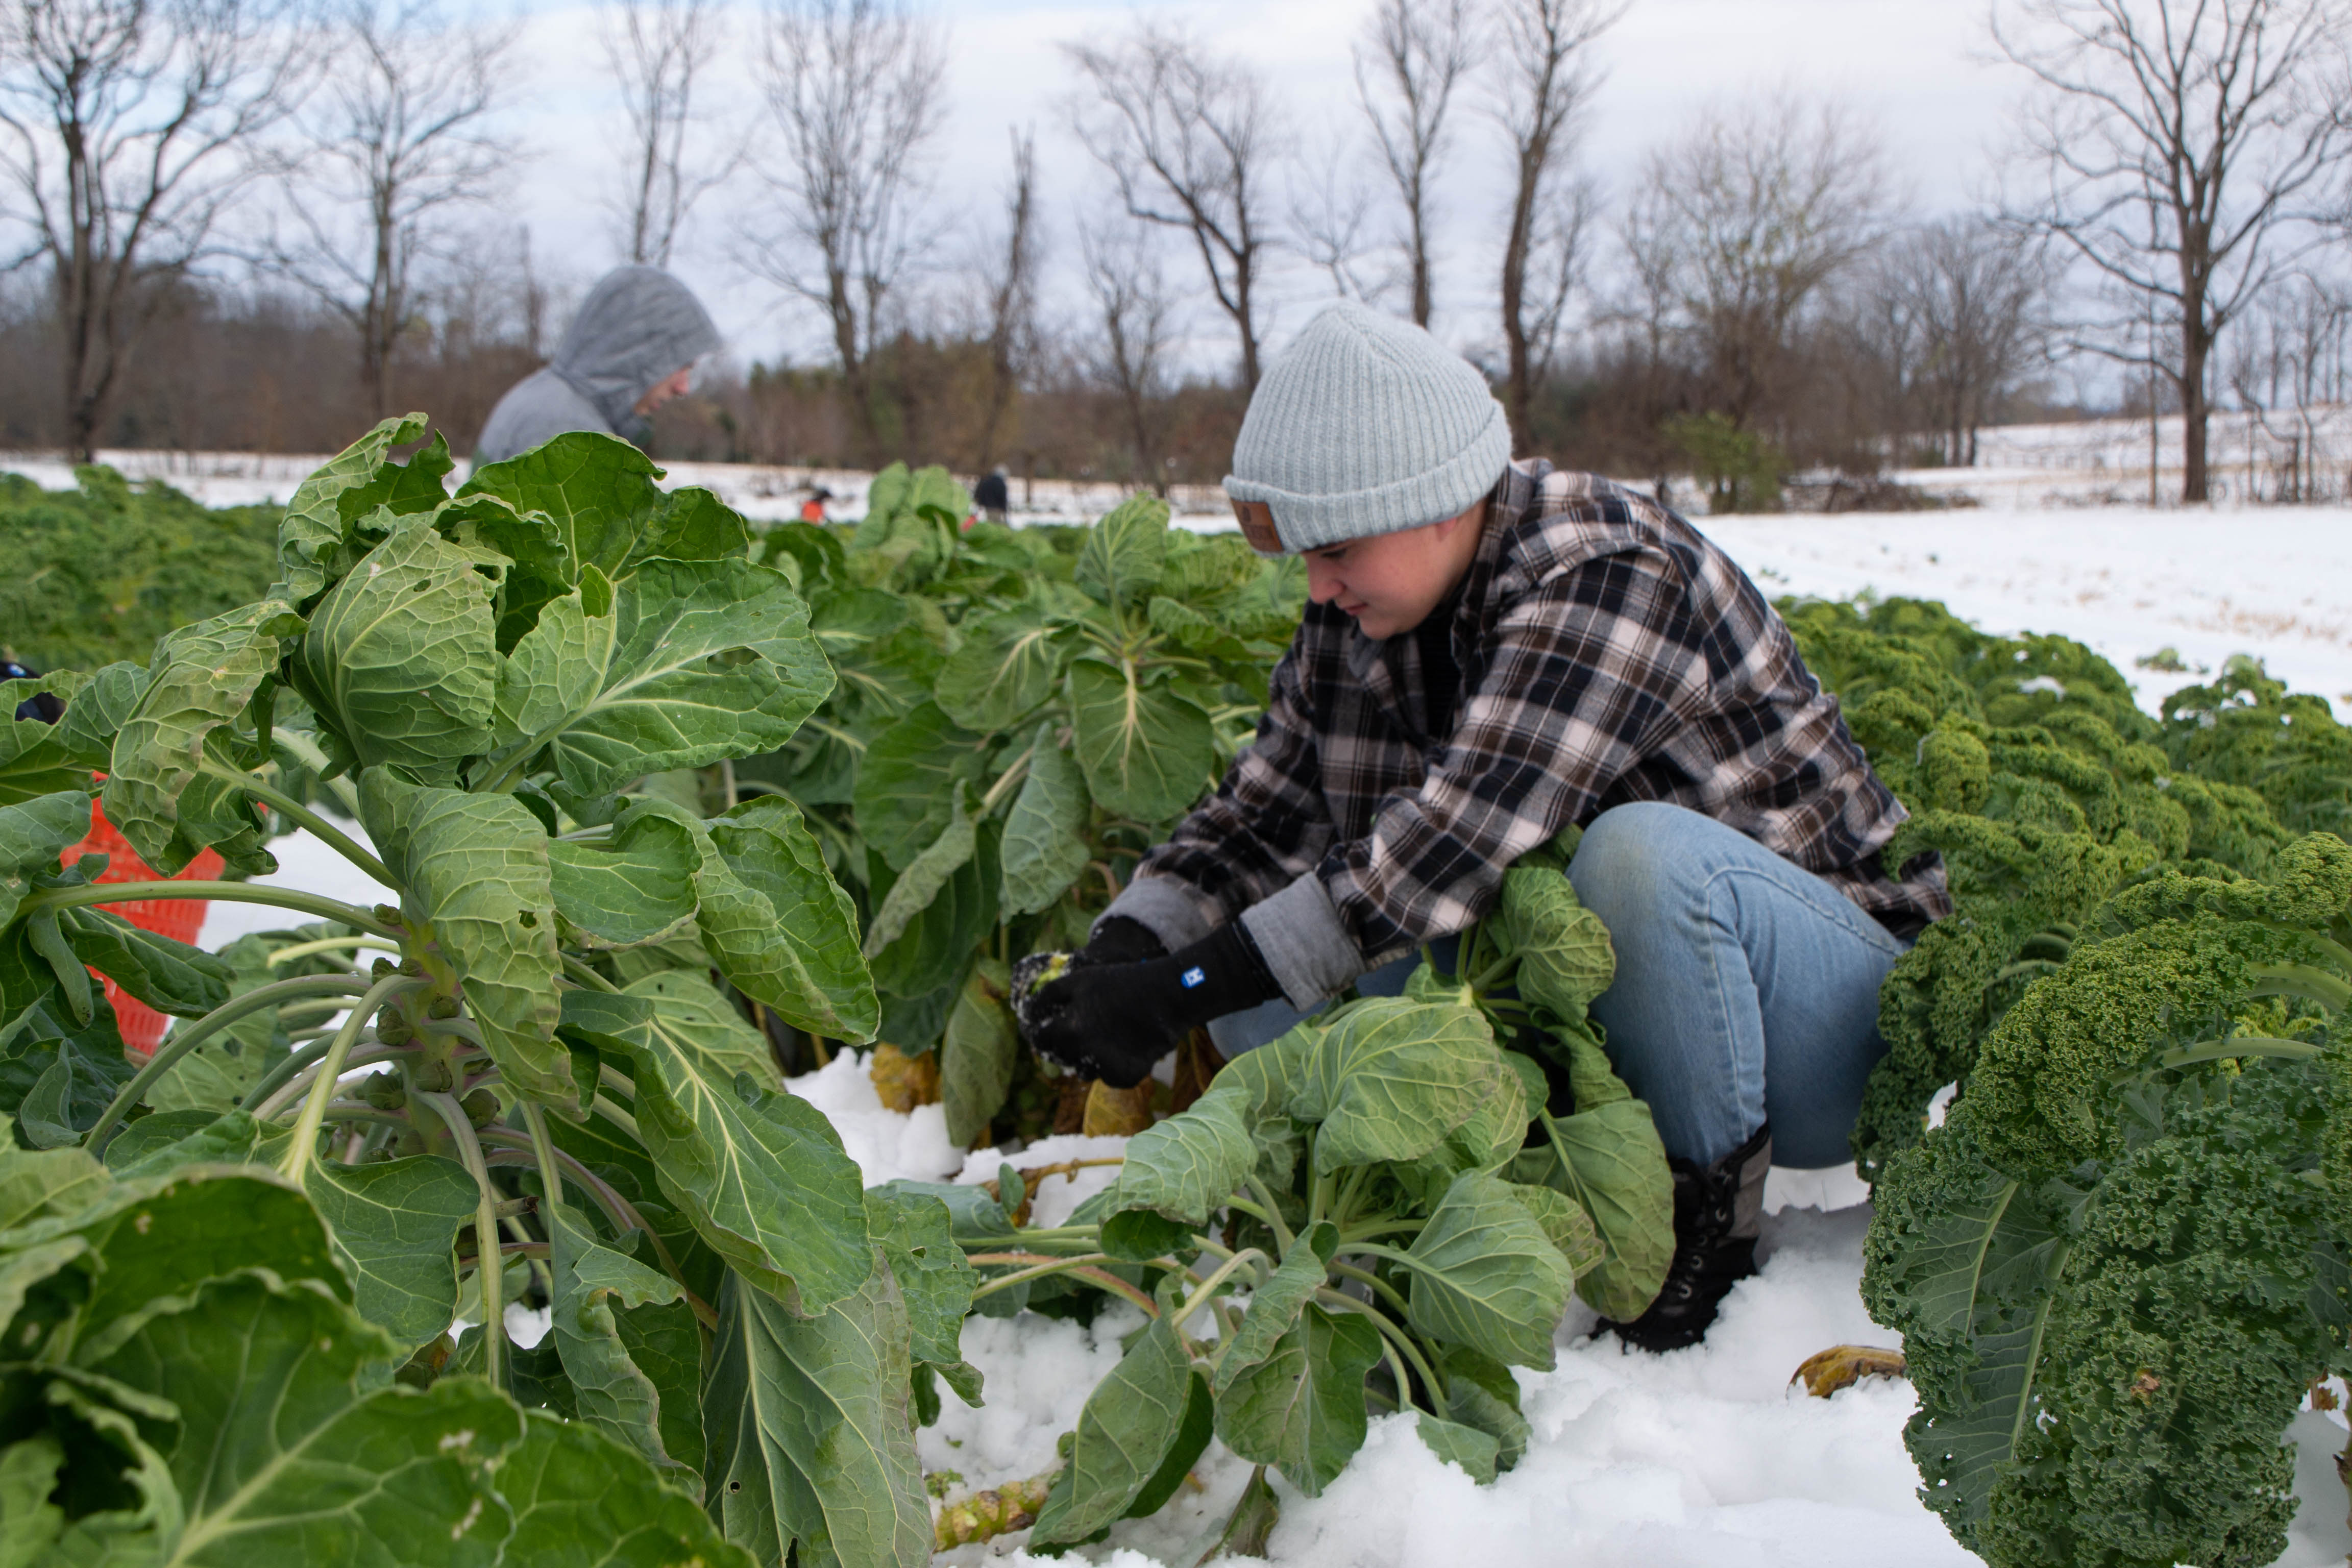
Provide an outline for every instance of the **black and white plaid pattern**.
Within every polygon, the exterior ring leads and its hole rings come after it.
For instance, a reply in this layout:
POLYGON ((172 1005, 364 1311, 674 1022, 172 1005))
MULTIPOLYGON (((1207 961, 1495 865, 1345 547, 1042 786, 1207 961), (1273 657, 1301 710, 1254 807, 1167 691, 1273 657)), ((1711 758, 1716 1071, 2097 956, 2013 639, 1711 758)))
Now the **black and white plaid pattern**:
POLYGON ((1744 573, 1672 510, 1596 475, 1556 470, 1538 460, 1509 467, 1454 612, 1452 638, 1462 681, 1452 734, 1431 737, 1415 637, 1367 640, 1336 607, 1309 605, 1290 650, 1278 664, 1257 736, 1211 797, 1141 862, 1137 877, 1173 879, 1209 926, 1220 925, 1306 874, 1316 874, 1368 965, 1475 921, 1494 902, 1504 870, 1523 853, 1619 803, 1651 799, 1682 805, 1726 823, 1832 883, 1890 928, 1906 934, 1949 911, 1940 858, 1922 854, 1890 878, 1877 853, 1907 814, 1871 769, 1831 697, 1805 668, 1788 629, 1744 573))

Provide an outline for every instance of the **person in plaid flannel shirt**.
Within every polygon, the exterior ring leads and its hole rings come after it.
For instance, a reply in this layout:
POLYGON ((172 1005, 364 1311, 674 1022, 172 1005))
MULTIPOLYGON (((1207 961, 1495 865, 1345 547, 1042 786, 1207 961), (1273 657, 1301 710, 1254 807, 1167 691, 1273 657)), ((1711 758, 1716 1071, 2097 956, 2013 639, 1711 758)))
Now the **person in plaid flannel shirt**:
POLYGON ((1734 1283, 1753 1272, 1764 1176, 1773 1162, 1814 1168, 1843 1163, 1866 1077, 1886 1047, 1876 1027, 1878 984, 1920 930, 1949 910, 1942 866, 1932 853, 1890 868, 1879 851, 1907 814, 1876 775, 1776 613, 1740 569, 1687 521, 1649 497, 1600 477, 1510 458, 1507 422, 1479 372, 1416 327, 1348 302, 1326 309, 1273 363, 1251 400, 1225 485, 1250 543, 1262 552, 1304 554, 1310 597, 1252 744, 1095 923, 1087 947, 1024 1006, 1024 1031, 1038 1051, 1116 1086, 1135 1084, 1197 1024, 1229 1055, 1274 1039, 1342 990, 1395 994, 1424 945, 1461 931, 1490 909, 1511 862, 1574 823, 1585 830, 1567 876, 1612 933, 1617 977, 1592 1006, 1620 1074, 1651 1107, 1675 1177, 1676 1253, 1664 1290, 1642 1318, 1610 1326, 1633 1345, 1664 1351, 1697 1342, 1734 1283))

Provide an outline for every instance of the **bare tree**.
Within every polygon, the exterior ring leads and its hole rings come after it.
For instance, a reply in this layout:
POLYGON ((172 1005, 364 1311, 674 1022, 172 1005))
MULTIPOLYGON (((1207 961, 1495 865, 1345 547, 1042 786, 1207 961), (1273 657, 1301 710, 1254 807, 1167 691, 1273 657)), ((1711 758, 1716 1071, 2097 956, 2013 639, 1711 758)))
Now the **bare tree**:
POLYGON ((985 470, 996 461, 996 443, 1007 408, 1019 385, 1021 372, 1034 344, 1036 307, 1035 288, 1040 249, 1035 211, 1034 133, 1016 130, 1012 133, 1013 179, 1004 197, 1005 221, 1002 250, 983 272, 988 309, 989 384, 979 450, 979 467, 985 470))
POLYGON ((277 163, 283 223, 274 227, 262 256, 266 266, 300 286, 350 324, 358 340, 358 377, 373 418, 393 412, 392 364, 401 338, 415 321, 424 269, 456 247, 457 216, 491 197, 516 154, 512 144, 492 132, 491 118, 500 108, 515 33, 452 24, 432 0, 345 0, 331 17, 334 58, 325 87, 310 100, 277 163))
POLYGON ((1373 195, 1359 176, 1347 144, 1334 140, 1318 155, 1304 161, 1296 171, 1299 179, 1290 200, 1291 226, 1304 260, 1328 278, 1334 292, 1340 298, 1369 301, 1384 295, 1394 279, 1373 268, 1373 257, 1384 247, 1371 227, 1373 195))
POLYGON ((1529 403, 1562 306, 1545 307, 1552 293, 1544 281, 1574 278, 1574 245, 1559 268, 1540 267, 1538 253, 1549 237, 1557 255, 1560 241, 1581 237, 1584 197, 1571 194, 1570 215, 1555 212, 1559 181, 1572 159, 1577 114, 1597 84, 1597 74, 1587 66, 1585 47, 1622 16, 1631 0, 1501 0, 1499 120, 1511 147, 1514 180, 1501 268, 1500 301, 1506 352, 1505 405, 1517 439, 1527 440, 1529 403))
POLYGON ((1873 141, 1829 106, 1809 114, 1792 100, 1773 96, 1729 112, 1710 110, 1686 136, 1648 156, 1622 234, 1654 321, 1688 343, 1706 374, 1708 403, 1745 430, 1764 406, 1804 310, 1826 283, 1872 248, 1883 232, 1886 195, 1873 141))
POLYGON ((926 237, 915 228, 922 152, 942 121, 943 46, 937 33, 896 0, 772 0, 756 74, 782 141, 782 161, 759 167, 763 180, 784 200, 782 232, 747 231, 742 255, 748 268, 819 308, 826 319, 856 427, 871 458, 880 442, 870 362, 892 293, 926 237))
POLYGON ((1979 431, 2040 349, 2049 278, 2041 247, 2025 235, 1979 217, 1958 217, 1922 226, 1886 248, 1868 288, 1889 331, 1887 342, 1900 383, 1936 432, 1945 462, 1956 466, 1976 464, 1979 431))
POLYGON ((1381 0, 1354 56, 1358 97, 1406 213, 1405 247, 1410 278, 1412 319, 1426 328, 1433 300, 1431 233, 1437 215, 1430 181, 1449 142, 1448 113, 1455 88, 1473 64, 1474 35, 1470 0, 1381 0))
POLYGON ((2320 500, 2318 426, 2326 404, 2340 402, 2344 396, 2347 341, 2352 339, 2352 296, 2306 272, 2272 285, 2231 347, 2228 381, 2232 394, 2266 435, 2288 452, 2274 499, 2291 503, 2320 500))
POLYGON ((257 140, 294 107, 316 58, 303 0, 16 0, 0 26, 0 175, 32 237, 7 265, 47 267, 61 342, 59 393, 66 445, 79 460, 90 458, 121 370, 156 303, 206 255, 224 209, 250 179, 257 140))
POLYGON ((1238 332, 1244 392, 1254 391, 1258 380, 1261 323, 1256 290, 1272 236, 1262 206, 1269 197, 1269 166, 1284 153, 1274 105, 1262 79, 1244 66, 1219 59, 1185 32, 1146 23, 1119 43, 1065 45, 1066 53, 1096 89, 1094 110, 1074 106, 1073 118, 1079 137, 1112 175, 1125 209, 1135 218, 1190 234, 1214 296, 1238 332))
POLYGON ((737 156, 705 163, 689 156, 688 137, 696 121, 695 95, 721 41, 724 21, 717 0, 617 0, 604 15, 603 41, 608 62, 621 91, 627 134, 620 206, 630 262, 667 268, 680 229, 696 202, 732 174, 737 156))
POLYGON ((1164 495, 1166 487, 1159 453, 1164 439, 1166 385, 1165 358, 1170 346, 1173 312, 1150 231, 1137 222, 1116 232, 1080 224, 1081 250, 1096 330, 1085 355, 1091 375, 1118 399, 1139 479, 1152 483, 1164 495))
POLYGON ((2088 267, 2099 304, 2076 325, 2074 345, 2169 379, 2185 417, 2184 501, 2206 500, 2210 365, 2217 342, 2246 304, 2323 238, 2315 218, 2349 148, 2345 106, 2347 12, 2339 0, 2022 0, 2007 18, 1995 12, 1993 41, 2040 89, 2022 136, 2037 189, 2014 215, 2088 267))

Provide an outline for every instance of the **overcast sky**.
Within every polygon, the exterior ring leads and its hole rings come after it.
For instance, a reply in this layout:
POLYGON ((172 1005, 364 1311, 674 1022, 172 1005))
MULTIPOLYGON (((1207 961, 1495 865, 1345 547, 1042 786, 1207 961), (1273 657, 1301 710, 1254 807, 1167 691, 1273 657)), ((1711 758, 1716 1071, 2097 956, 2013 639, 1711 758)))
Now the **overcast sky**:
MULTIPOLYGON (((1832 99, 1871 128, 1911 209, 1930 214, 1962 205, 1982 193, 2017 92, 2013 71, 1988 63, 1984 9, 1975 0, 1637 0, 1595 49, 1607 77, 1594 99, 1580 157, 1612 199, 1625 194, 1648 147, 1676 135, 1708 104, 1777 90, 1832 99)), ((1008 169, 1007 126, 1034 123, 1049 246, 1048 312, 1075 314, 1068 278, 1050 264, 1075 253, 1075 214, 1109 206, 1101 172, 1068 132, 1064 106, 1076 86, 1058 47, 1066 41, 1116 33, 1142 14, 1178 17, 1222 49, 1255 66, 1274 88, 1303 147, 1363 141, 1349 56, 1370 0, 1205 0, 1150 10, 1119 3, 940 0, 929 11, 948 37, 948 114, 930 164, 937 260, 952 266, 991 228, 1008 169)), ((526 11, 513 129, 533 155, 518 170, 499 219, 528 224, 540 265, 576 287, 618 258, 610 213, 613 106, 593 3, 541 4, 526 11)), ((1489 343, 1503 169, 1482 83, 1475 83, 1444 184, 1438 331, 1465 350, 1489 343)), ((698 207, 675 268, 706 295, 739 361, 823 358, 824 338, 816 321, 772 286, 750 281, 740 261, 741 216, 762 193, 745 180, 698 207)), ((736 0, 718 110, 772 142, 750 117, 750 79, 740 64, 756 49, 754 0, 736 0)), ((1278 343, 1329 290, 1294 261, 1280 279, 1268 339, 1278 343)), ((1232 337, 1215 316, 1192 322, 1192 363, 1230 363, 1232 337)), ((1198 263, 1171 251, 1171 278, 1193 285, 1198 263)))

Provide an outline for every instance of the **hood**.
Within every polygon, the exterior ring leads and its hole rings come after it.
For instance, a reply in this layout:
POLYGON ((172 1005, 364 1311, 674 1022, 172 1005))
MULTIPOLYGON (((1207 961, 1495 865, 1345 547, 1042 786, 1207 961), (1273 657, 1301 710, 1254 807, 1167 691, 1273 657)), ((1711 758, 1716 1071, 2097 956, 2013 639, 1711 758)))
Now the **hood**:
POLYGON ((706 310, 687 286, 660 268, 625 265, 601 279, 580 307, 557 350, 551 368, 590 401, 617 431, 635 422, 634 405, 657 383, 719 346, 720 337, 706 310))

